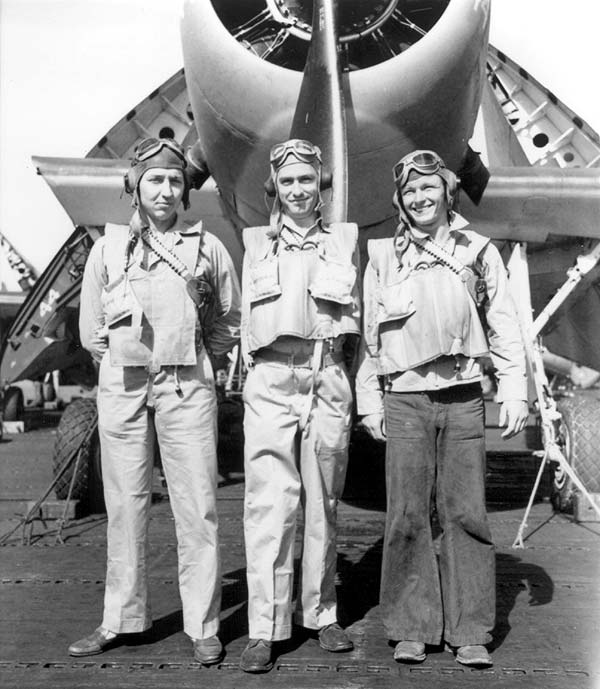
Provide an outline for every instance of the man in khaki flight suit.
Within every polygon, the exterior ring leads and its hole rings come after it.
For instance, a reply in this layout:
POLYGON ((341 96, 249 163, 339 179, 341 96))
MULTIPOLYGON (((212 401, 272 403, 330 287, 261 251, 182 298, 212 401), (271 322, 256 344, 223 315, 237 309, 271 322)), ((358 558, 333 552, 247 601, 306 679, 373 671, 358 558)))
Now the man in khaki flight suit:
POLYGON ((360 307, 357 280, 357 225, 348 223, 323 224, 320 213, 322 176, 321 151, 308 141, 293 139, 271 148, 271 176, 267 185, 275 197, 270 226, 247 228, 244 232, 245 255, 243 272, 242 351, 249 370, 244 392, 245 468, 246 489, 244 521, 249 599, 249 641, 239 664, 245 672, 266 672, 272 668, 272 642, 290 638, 292 631, 291 614, 296 518, 301 504, 304 512, 303 550, 295 616, 295 623, 318 632, 320 646, 332 652, 352 650, 353 644, 337 623, 335 582, 336 564, 336 505, 344 485, 351 414, 352 394, 344 360, 344 339, 360 334, 360 307))
POLYGON ((99 363, 98 409, 104 489, 108 521, 107 537, 108 555, 103 621, 98 630, 69 646, 71 656, 99 654, 122 641, 122 634, 144 632, 152 623, 147 588, 147 530, 152 491, 153 445, 156 432, 174 516, 178 543, 180 593, 183 606, 184 630, 193 640, 195 660, 207 665, 218 662, 224 653, 218 635, 220 604, 220 578, 216 502, 216 398, 213 374, 207 348, 217 357, 229 351, 239 337, 240 291, 232 260, 220 241, 197 224, 189 228, 178 214, 181 205, 187 206, 189 192, 184 151, 174 140, 148 138, 139 144, 124 184, 137 208, 128 227, 107 224, 104 237, 94 244, 85 268, 81 296, 80 334, 83 345, 99 363), (213 322, 203 324, 201 316, 209 308, 214 315, 213 322))

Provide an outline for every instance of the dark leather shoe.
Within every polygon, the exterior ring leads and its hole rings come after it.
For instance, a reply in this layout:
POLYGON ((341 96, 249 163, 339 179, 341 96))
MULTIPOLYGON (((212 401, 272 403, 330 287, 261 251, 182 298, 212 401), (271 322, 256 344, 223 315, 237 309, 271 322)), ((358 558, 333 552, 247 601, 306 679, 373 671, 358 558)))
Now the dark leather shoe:
POLYGON ((493 664, 492 658, 486 648, 482 645, 468 645, 457 648, 456 652, 456 661, 467 666, 484 668, 491 667, 493 664))
POLYGON ((217 636, 213 636, 203 639, 193 639, 193 654, 195 660, 204 665, 210 665, 215 664, 221 661, 224 655, 223 647, 222 644, 217 636))
POLYGON ((244 672, 253 673, 264 673, 269 671, 273 668, 272 655, 272 642, 264 639, 249 639, 248 643, 241 656, 240 661, 240 667, 244 672))
POLYGON ((354 645, 344 630, 340 627, 338 623, 332 623, 321 628, 318 633, 319 643, 322 648, 330 652, 344 652, 353 650, 354 645))
POLYGON ((119 636, 107 640, 100 626, 94 632, 70 645, 68 651, 71 656, 80 657, 92 655, 101 654, 116 642, 119 636))
POLYGON ((422 662, 426 659, 425 644, 421 642, 409 640, 404 640, 397 643, 394 652, 394 660, 406 663, 418 663, 422 662))

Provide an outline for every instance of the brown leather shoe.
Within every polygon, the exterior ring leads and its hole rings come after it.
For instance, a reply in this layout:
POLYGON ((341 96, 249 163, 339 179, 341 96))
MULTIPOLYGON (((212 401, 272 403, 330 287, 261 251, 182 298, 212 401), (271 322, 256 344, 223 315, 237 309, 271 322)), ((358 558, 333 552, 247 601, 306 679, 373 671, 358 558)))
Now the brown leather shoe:
POLYGON ((322 648, 330 652, 344 652, 353 650, 354 644, 337 622, 325 626, 320 629, 318 633, 319 643, 322 648))
POLYGON ((204 639, 193 639, 193 651, 194 659, 203 665, 212 665, 221 661, 224 656, 224 653, 222 644, 217 636, 212 636, 204 639))
POLYGON ((68 651, 71 656, 80 657, 92 655, 101 654, 110 647, 119 639, 120 635, 110 639, 107 639, 103 632, 102 627, 98 627, 94 632, 70 645, 68 651))
POLYGON ((269 671, 273 668, 272 655, 272 643, 270 640, 258 639, 249 639, 248 643, 241 656, 240 661, 240 667, 244 672, 251 673, 264 673, 269 671))
POLYGON ((456 661, 466 666, 485 668, 494 666, 492 659, 486 648, 482 645, 468 645, 457 648, 456 653, 456 661))
POLYGON ((426 659, 425 644, 421 642, 409 640, 404 640, 397 643, 394 652, 394 660, 406 663, 418 663, 422 662, 426 659))

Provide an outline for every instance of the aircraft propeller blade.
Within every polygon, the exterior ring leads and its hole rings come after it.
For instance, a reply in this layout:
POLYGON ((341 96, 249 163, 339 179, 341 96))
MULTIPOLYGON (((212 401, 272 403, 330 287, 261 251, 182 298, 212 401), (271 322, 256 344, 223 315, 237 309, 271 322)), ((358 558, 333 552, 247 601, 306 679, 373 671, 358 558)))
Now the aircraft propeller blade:
POLYGON ((337 44, 337 0, 314 0, 312 27, 312 37, 299 96, 293 120, 290 137, 307 139, 319 146, 322 150, 325 168, 332 172, 332 184, 331 201, 325 206, 324 213, 327 222, 342 222, 346 220, 348 195, 347 150, 345 111, 337 44))

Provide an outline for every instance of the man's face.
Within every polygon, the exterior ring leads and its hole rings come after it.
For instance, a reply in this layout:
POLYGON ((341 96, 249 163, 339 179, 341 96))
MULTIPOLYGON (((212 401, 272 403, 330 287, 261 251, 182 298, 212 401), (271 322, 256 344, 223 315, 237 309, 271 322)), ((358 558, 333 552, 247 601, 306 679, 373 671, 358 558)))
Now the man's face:
POLYGON ((310 217, 314 212, 318 198, 318 176, 316 171, 310 163, 298 162, 286 165, 280 169, 277 177, 276 184, 283 211, 287 215, 293 220, 301 220, 310 217))
POLYGON ((183 172, 177 169, 157 168, 152 168, 144 173, 139 183, 138 191, 140 206, 150 220, 158 227, 166 226, 173 218, 182 199, 185 187, 183 172))
POLYGON ((414 171, 410 174, 407 182, 401 191, 402 200, 404 207, 416 226, 426 232, 433 231, 443 224, 447 222, 448 207, 446 197, 446 192, 444 183, 438 175, 420 175, 414 171))

